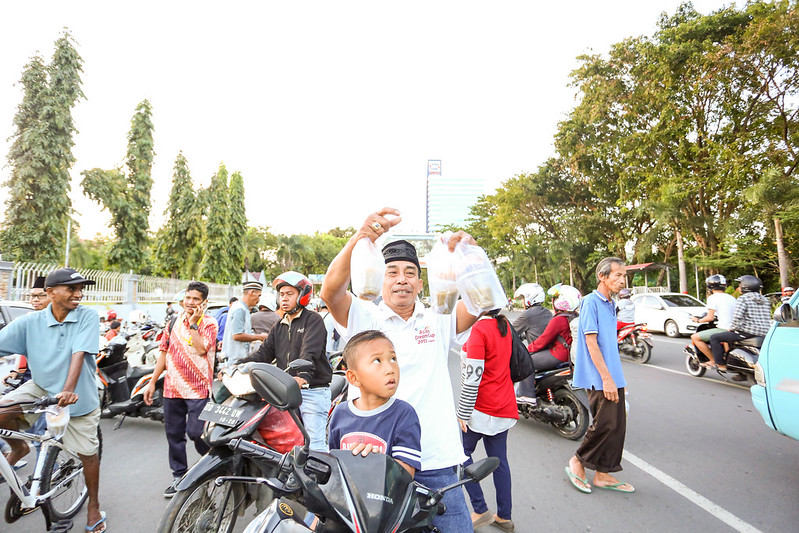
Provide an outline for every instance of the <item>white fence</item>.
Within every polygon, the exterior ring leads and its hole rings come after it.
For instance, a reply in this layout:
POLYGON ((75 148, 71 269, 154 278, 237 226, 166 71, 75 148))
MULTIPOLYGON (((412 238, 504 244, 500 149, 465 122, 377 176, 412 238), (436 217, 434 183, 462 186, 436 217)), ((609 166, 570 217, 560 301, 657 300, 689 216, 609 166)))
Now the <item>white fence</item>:
MULTIPOLYGON (((128 304, 162 302, 175 300, 175 294, 186 288, 190 280, 184 280, 143 276, 131 273, 127 274, 117 272, 81 269, 77 269, 82 276, 97 283, 92 286, 87 286, 84 295, 84 302, 115 304, 128 304)), ((37 276, 44 276, 61 266, 56 264, 14 263, 0 261, 0 299, 23 301, 28 301, 31 289, 37 276)), ((241 286, 207 283, 210 289, 209 300, 226 301, 233 296, 241 296, 241 286)))

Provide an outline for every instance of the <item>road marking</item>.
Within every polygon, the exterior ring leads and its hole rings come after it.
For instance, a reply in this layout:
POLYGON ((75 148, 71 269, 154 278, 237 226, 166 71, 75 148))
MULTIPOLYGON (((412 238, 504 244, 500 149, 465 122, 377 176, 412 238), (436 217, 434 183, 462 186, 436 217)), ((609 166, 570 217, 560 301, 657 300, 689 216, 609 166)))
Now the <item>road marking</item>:
POLYGON ((677 480, 640 458, 625 449, 624 454, 624 459, 653 477, 679 494, 737 531, 744 533, 762 533, 761 531, 696 492, 677 480))
POLYGON ((687 339, 683 339, 671 338, 664 336, 663 337, 659 336, 655 337, 651 337, 659 342, 663 342, 675 344, 686 344, 687 339))
POLYGON ((733 383, 730 383, 722 379, 721 381, 704 377, 700 377, 692 376, 686 372, 667 368, 649 364, 639 365, 639 367, 643 367, 652 368, 672 373, 683 376, 690 377, 694 379, 699 379, 714 383, 720 384, 728 386, 745 390, 749 390, 750 387, 733 383))

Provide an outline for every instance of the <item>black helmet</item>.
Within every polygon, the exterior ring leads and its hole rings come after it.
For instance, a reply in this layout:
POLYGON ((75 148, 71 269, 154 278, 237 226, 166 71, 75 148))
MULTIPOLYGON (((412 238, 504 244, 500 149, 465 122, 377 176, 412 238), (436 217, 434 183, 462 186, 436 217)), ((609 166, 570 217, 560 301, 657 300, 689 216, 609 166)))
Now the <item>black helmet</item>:
POLYGON ((734 280, 739 283, 739 288, 741 293, 756 292, 760 292, 763 285, 761 280, 755 276, 751 275, 744 275, 734 280))
POLYGON ((706 285, 709 290, 725 290, 727 285, 727 279, 722 275, 717 274, 711 276, 706 279, 706 285))

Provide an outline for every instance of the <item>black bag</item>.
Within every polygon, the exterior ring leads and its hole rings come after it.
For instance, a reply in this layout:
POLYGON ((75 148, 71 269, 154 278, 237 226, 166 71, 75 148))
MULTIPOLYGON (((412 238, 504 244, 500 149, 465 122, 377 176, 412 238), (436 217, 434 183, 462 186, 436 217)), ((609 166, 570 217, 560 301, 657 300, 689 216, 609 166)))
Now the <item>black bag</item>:
POLYGON ((508 328, 512 336, 512 347, 510 361, 510 370, 511 378, 514 383, 520 382, 533 374, 534 370, 532 359, 526 345, 523 341, 520 336, 509 323, 508 328))

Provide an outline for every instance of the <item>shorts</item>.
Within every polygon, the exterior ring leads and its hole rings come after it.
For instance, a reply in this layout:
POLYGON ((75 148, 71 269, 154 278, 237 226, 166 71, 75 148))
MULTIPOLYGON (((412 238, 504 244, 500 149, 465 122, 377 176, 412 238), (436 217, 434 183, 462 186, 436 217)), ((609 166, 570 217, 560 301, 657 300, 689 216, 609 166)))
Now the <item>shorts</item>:
MULTIPOLYGON (((99 450, 98 427, 101 411, 99 407, 83 416, 70 418, 66 431, 62 439, 65 448, 80 455, 89 456, 95 455, 99 450)), ((32 381, 28 381, 17 389, 4 395, 0 399, 0 405, 4 403, 12 403, 24 401, 33 401, 45 396, 49 396, 48 392, 32 381)), ((21 430, 28 430, 43 413, 29 413, 19 417, 21 430)))
POLYGON ((699 340, 700 340, 706 343, 710 343, 710 337, 715 334, 728 332, 728 330, 720 328, 712 328, 698 332, 699 340))

